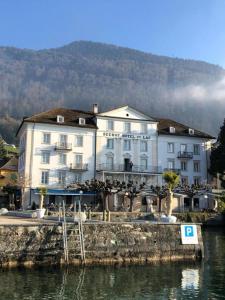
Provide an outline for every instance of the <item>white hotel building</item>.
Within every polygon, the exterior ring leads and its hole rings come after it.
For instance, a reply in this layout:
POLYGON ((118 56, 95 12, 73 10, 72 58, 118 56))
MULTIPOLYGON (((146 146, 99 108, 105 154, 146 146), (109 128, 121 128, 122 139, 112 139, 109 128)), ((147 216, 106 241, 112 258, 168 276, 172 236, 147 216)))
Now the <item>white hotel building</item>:
POLYGON ((67 188, 71 184, 78 182, 83 182, 94 178, 105 181, 107 179, 125 181, 132 180, 139 183, 144 182, 150 185, 162 184, 162 172, 167 169, 172 169, 180 173, 182 183, 193 184, 207 183, 208 153, 213 137, 194 129, 170 120, 156 120, 128 106, 125 106, 99 114, 97 105, 93 105, 93 112, 87 112, 60 108, 41 113, 28 118, 24 118, 17 133, 20 139, 19 174, 25 194, 25 206, 31 205, 33 201, 38 202, 37 187, 46 186, 48 190, 48 198, 50 202, 60 197, 66 197, 70 199, 75 193, 67 188))

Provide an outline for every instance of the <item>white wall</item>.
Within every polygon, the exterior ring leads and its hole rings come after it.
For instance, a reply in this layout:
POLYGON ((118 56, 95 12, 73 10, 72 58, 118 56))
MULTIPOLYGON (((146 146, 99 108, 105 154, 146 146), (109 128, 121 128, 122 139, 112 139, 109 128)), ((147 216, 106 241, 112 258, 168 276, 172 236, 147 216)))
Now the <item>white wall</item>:
POLYGON ((124 159, 127 154, 130 158, 134 165, 140 166, 140 161, 142 156, 148 158, 148 166, 157 166, 156 139, 157 141, 157 123, 149 122, 150 121, 122 119, 102 117, 97 117, 97 124, 98 128, 97 135, 97 165, 106 163, 106 159, 107 155, 113 154, 114 160, 114 165, 119 165, 124 164, 124 159), (131 151, 124 150, 123 146, 124 140, 128 140, 127 139, 131 141, 131 151), (131 130, 129 134, 124 131, 124 125, 125 121, 131 123, 131 130), (140 151, 140 145, 141 141, 147 141, 147 152, 140 151), (107 139, 109 138, 114 140, 114 149, 107 149, 107 139), (109 131, 107 127, 108 120, 114 120, 114 131, 109 131), (141 131, 141 124, 143 123, 147 124, 147 132, 143 133, 141 131))
POLYGON ((45 124, 26 124, 22 130, 20 136, 21 136, 26 132, 27 140, 26 138, 25 167, 20 169, 25 177, 29 178, 30 186, 34 188, 41 186, 41 170, 50 170, 49 177, 49 187, 59 187, 58 182, 58 170, 66 170, 67 172, 66 184, 69 184, 74 181, 74 174, 80 172, 70 171, 70 164, 75 164, 75 154, 83 154, 83 164, 88 164, 88 171, 81 172, 82 176, 82 181, 93 178, 94 176, 94 130, 83 128, 45 124), (67 161, 66 165, 61 165, 59 162, 59 155, 60 151, 55 150, 55 145, 59 140, 60 133, 67 135, 67 142, 72 144, 72 150, 62 152, 67 154, 67 161), (43 164, 41 160, 42 156, 41 155, 43 150, 47 150, 50 151, 50 164, 43 164), (83 135, 83 147, 75 147, 75 135, 83 135), (50 133, 51 135, 51 141, 50 145, 46 144, 43 144, 43 132, 50 133))

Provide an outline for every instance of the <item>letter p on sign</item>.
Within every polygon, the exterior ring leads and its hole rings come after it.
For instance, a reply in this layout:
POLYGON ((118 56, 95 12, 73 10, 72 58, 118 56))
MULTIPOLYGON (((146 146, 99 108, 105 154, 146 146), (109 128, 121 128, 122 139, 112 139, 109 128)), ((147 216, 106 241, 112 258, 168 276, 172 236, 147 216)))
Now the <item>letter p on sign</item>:
POLYGON ((185 236, 188 237, 193 237, 194 235, 193 226, 185 226, 185 236))

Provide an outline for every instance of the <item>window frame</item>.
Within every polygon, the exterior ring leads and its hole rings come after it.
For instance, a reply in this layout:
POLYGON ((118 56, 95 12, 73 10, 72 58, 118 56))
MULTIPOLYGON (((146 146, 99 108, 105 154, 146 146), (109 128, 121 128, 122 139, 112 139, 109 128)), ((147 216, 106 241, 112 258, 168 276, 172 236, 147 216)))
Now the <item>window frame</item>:
POLYGON ((195 159, 193 162, 193 172, 197 173, 201 172, 200 161, 198 160, 196 161, 195 159), (194 166, 199 166, 197 168, 194 166))
POLYGON ((49 183, 49 170, 41 170, 41 184, 44 185, 48 185, 49 183), (43 174, 47 174, 47 178, 46 175, 43 174))
POLYGON ((140 163, 141 171, 146 171, 148 168, 148 158, 144 157, 141 157, 140 159, 140 163), (142 162, 143 161, 147 162, 143 165, 142 162))
POLYGON ((200 144, 193 144, 193 154, 196 155, 200 155, 200 144), (198 149, 197 150, 197 151, 194 150, 198 149), (197 145, 197 149, 196 147, 197 145))
POLYGON ((75 153, 74 162, 75 162, 75 166, 82 166, 83 164, 83 154, 81 153, 75 153), (78 163, 77 161, 77 157, 81 157, 81 162, 78 163))
POLYGON ((131 151, 131 140, 128 139, 124 139, 123 144, 123 150, 126 151, 131 151), (126 149, 125 145, 129 145, 128 149, 127 147, 126 149))
POLYGON ((180 163, 180 167, 181 171, 185 171, 184 172, 188 171, 188 162, 185 160, 181 160, 180 163), (181 167, 184 166, 185 166, 185 168, 181 167))
POLYGON ((170 159, 170 157, 167 161, 168 170, 172 170, 175 169, 175 159, 170 159), (172 163, 173 165, 172 169, 171 167, 170 169, 169 163, 172 163))
POLYGON ((43 132, 42 135, 42 144, 45 144, 50 145, 51 143, 51 133, 47 132, 43 132), (49 141, 46 142, 45 140, 45 136, 49 136, 49 141))
POLYGON ((167 153, 174 153, 174 149, 175 147, 174 146, 174 142, 168 142, 167 145, 167 153), (170 145, 172 145, 172 151, 170 151, 170 145))
POLYGON ((114 139, 110 138, 107 138, 106 148, 108 149, 112 149, 110 150, 114 149, 114 139), (111 141, 111 145, 110 147, 110 143, 111 141))
POLYGON ((114 129, 114 120, 107 120, 107 130, 109 130, 113 131, 114 129), (111 125, 112 126, 109 125, 110 123, 111 125))
POLYGON ((140 143, 140 152, 148 152, 148 142, 147 141, 141 140, 140 143), (142 146, 145 145, 145 147, 142 146))
POLYGON ((131 132, 131 122, 124 122, 124 132, 129 133, 131 132), (127 128, 128 125, 129 128, 127 128))
POLYGON ((50 164, 50 155, 52 153, 48 150, 41 150, 41 164, 50 164), (48 154, 47 156, 48 158, 46 162, 45 160, 46 156, 43 155, 48 154))
POLYGON ((66 170, 58 170, 58 184, 61 185, 65 185, 66 183, 66 170), (64 176, 61 176, 62 175, 64 176))
POLYGON ((67 163, 67 154, 65 153, 59 153, 59 164, 62 165, 66 165, 67 163), (62 162, 61 160, 61 157, 65 157, 65 161, 64 158, 62 162))
POLYGON ((75 138, 75 147, 83 147, 84 142, 84 138, 83 135, 76 135, 75 138), (78 144, 79 138, 81 142, 82 141, 83 142, 79 143, 78 144))

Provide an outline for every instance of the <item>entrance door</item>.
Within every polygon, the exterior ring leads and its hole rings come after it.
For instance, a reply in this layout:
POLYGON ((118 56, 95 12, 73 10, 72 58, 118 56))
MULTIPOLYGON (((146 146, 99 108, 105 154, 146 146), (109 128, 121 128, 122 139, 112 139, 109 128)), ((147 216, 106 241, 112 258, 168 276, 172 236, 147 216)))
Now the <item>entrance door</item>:
POLYGON ((129 158, 125 158, 124 161, 124 171, 130 171, 130 159, 129 158))

